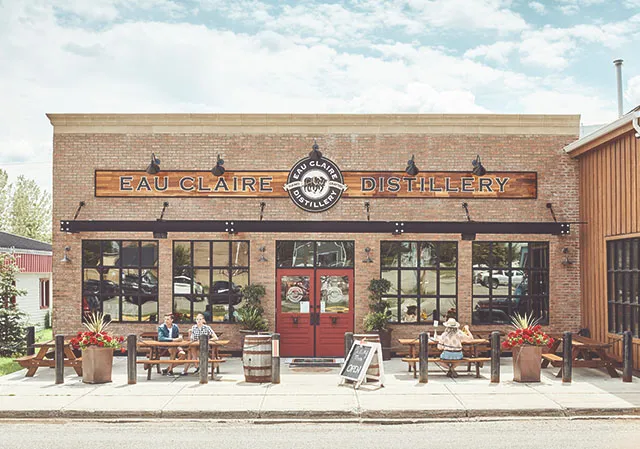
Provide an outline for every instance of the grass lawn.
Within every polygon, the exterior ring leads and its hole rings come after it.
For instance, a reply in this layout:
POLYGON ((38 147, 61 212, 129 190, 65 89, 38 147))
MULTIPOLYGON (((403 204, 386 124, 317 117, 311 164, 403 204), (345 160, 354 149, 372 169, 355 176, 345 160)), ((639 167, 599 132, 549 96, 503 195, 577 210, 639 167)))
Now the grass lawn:
MULTIPOLYGON (((23 369, 17 363, 13 362, 13 358, 0 357, 0 376, 12 373, 21 369, 23 369)), ((36 333, 36 342, 42 342, 47 341, 52 339, 52 329, 42 329, 36 333)))

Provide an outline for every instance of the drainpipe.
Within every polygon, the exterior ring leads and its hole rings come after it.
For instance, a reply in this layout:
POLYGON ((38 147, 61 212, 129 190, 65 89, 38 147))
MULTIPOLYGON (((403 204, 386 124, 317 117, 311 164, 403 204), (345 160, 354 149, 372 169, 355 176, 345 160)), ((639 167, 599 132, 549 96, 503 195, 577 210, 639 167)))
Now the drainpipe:
POLYGON ((616 67, 617 88, 618 112, 618 117, 622 117, 623 113, 623 104, 622 81, 622 69, 623 59, 617 59, 613 61, 613 62, 616 67))

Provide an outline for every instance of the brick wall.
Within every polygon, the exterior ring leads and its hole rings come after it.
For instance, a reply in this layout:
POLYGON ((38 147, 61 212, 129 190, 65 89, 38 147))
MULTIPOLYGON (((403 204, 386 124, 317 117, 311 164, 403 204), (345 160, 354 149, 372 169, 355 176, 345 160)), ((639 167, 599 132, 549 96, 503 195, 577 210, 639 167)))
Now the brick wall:
MULTIPOLYGON (((559 221, 578 221, 578 164, 561 150, 578 136, 567 135, 380 133, 287 134, 107 133, 54 133, 53 176, 53 324, 55 332, 68 334, 81 329, 81 240, 86 239, 152 239, 151 233, 96 233, 66 234, 59 231, 59 220, 72 218, 80 200, 86 202, 78 220, 154 220, 159 217, 165 199, 171 204, 163 217, 168 220, 217 220, 222 219, 255 220, 259 218, 259 199, 154 198, 150 199, 94 198, 94 169, 146 169, 153 151, 161 160, 161 168, 167 170, 200 170, 213 168, 218 152, 225 158, 225 168, 232 170, 287 170, 307 154, 316 138, 322 153, 344 170, 403 170, 409 157, 414 154, 418 168, 424 171, 469 170, 476 154, 480 154, 484 165, 489 171, 536 171, 538 175, 538 198, 534 200, 467 200, 472 220, 480 221, 551 221, 546 203, 551 201, 559 221), (69 265, 60 263, 64 246, 71 246, 69 265)), ((460 234, 396 236, 379 234, 304 234, 242 233, 231 237, 224 233, 170 233, 168 239, 159 239, 159 315, 171 311, 171 251, 173 239, 225 240, 230 238, 251 241, 251 283, 263 283, 268 288, 264 304, 272 328, 275 321, 275 240, 355 240, 355 330, 360 332, 364 314, 368 312, 366 288, 370 279, 379 277, 379 249, 381 240, 458 240, 458 319, 463 323, 471 323, 471 241, 460 241, 460 234), (374 264, 363 264, 365 246, 373 249, 374 264), (258 262, 261 245, 266 246, 268 262, 258 262)), ((580 298, 578 232, 575 225, 570 236, 502 235, 478 235, 476 240, 525 241, 548 241, 550 245, 550 331, 577 330, 580 324, 580 298), (575 263, 566 267, 562 264, 564 247, 569 247, 569 256, 575 263)), ((459 199, 371 199, 371 220, 440 221, 462 221, 466 219, 459 199)), ((317 214, 304 212, 287 199, 267 199, 264 220, 362 220, 366 218, 362 199, 342 199, 329 211, 317 214)), ((155 324, 113 324, 113 331, 123 334, 155 329, 155 324)), ((413 325, 396 325, 393 339, 415 335, 425 327, 413 325)), ((223 324, 214 326, 233 340, 232 348, 239 349, 237 325, 223 324)), ((491 330, 501 326, 473 326, 477 329, 491 330)))

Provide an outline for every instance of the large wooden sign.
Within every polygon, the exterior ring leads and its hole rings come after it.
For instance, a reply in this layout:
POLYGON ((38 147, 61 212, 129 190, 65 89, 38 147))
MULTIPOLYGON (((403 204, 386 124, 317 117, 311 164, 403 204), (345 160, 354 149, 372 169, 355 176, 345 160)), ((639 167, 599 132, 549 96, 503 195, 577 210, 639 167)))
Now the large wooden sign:
POLYGON ((307 198, 310 204, 321 199, 325 189, 327 194, 340 191, 343 198, 476 198, 531 199, 537 198, 537 174, 533 172, 492 172, 479 177, 469 172, 421 172, 415 176, 410 176, 403 172, 342 171, 343 183, 327 179, 324 185, 316 179, 305 183, 304 179, 288 182, 290 171, 227 171, 222 177, 216 177, 209 171, 164 171, 152 176, 143 171, 128 171, 96 170, 95 175, 95 197, 192 197, 285 198, 291 196, 290 191, 299 192, 298 198, 302 199, 303 193, 316 193, 317 198, 307 198))

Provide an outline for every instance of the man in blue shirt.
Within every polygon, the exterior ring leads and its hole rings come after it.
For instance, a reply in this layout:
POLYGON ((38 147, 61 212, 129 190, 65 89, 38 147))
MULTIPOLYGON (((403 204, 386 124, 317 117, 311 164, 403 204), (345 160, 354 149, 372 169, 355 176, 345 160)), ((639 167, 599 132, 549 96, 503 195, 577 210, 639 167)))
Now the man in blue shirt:
MULTIPOLYGON (((182 337, 179 330, 179 327, 173 323, 173 316, 169 314, 164 316, 164 323, 158 327, 158 341, 163 342, 182 341, 182 337)), ((185 351, 180 347, 170 347, 168 349, 171 359, 175 359, 176 357, 181 360, 185 359, 186 355, 185 351)), ((163 369, 163 374, 173 374, 173 366, 171 366, 167 369, 163 369)))

